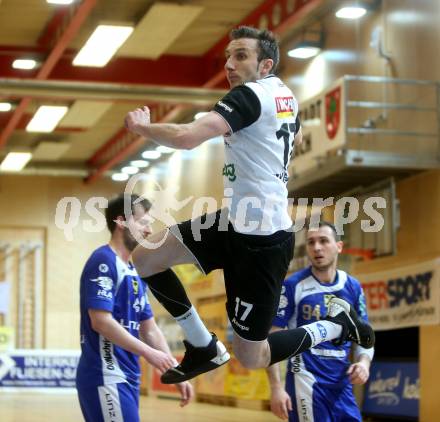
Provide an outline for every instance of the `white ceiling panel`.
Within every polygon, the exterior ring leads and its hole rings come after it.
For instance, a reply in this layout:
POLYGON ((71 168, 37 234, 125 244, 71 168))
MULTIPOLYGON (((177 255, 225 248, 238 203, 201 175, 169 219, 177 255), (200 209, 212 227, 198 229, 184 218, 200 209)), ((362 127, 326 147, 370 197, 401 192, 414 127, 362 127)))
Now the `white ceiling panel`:
POLYGON ((64 142, 44 141, 41 141, 34 150, 32 159, 40 161, 55 161, 62 157, 68 150, 72 146, 68 143, 64 142))
POLYGON ((94 126, 107 111, 109 110, 113 103, 111 102, 78 100, 73 103, 68 112, 59 125, 59 127, 80 128, 88 128, 94 126))
POLYGON ((156 59, 161 56, 199 15, 205 8, 198 6, 161 3, 154 3, 136 27, 133 33, 126 42, 119 50, 117 54, 121 56, 139 57, 144 58, 156 59))

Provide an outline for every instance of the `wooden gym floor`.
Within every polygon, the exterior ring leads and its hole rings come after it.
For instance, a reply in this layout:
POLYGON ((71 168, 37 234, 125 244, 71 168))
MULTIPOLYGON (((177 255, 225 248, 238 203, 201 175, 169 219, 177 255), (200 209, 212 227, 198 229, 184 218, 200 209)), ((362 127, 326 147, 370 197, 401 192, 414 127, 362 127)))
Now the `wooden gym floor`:
MULTIPOLYGON (((274 422, 280 420, 268 411, 252 410, 194 402, 184 408, 180 408, 178 401, 141 396, 140 403, 141 422, 153 421, 170 422, 250 422, 274 422)), ((81 422, 82 418, 76 394, 60 394, 28 393, 18 392, 10 393, 0 392, 0 422, 81 422)))

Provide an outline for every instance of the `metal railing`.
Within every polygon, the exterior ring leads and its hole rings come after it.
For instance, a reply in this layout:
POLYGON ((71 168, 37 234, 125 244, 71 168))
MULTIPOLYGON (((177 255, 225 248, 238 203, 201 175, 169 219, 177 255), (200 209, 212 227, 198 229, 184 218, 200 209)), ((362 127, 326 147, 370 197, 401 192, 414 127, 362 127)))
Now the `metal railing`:
POLYGON ((345 75, 343 78, 345 97, 344 107, 345 121, 345 132, 348 140, 348 135, 353 134, 363 135, 374 134, 386 136, 429 138, 437 138, 437 152, 436 156, 440 163, 440 82, 436 81, 406 79, 375 76, 367 76, 345 75), (411 111, 417 113, 435 113, 436 123, 435 121, 436 131, 400 130, 399 128, 389 129, 374 127, 356 126, 348 125, 349 110, 354 108, 363 109, 382 109, 384 113, 393 110, 397 112, 404 111, 411 111), (434 100, 431 104, 427 104, 417 105, 410 102, 406 103, 400 102, 388 102, 389 90, 389 85, 406 86, 413 86, 417 88, 427 87, 434 100), (382 84, 384 90, 382 94, 384 101, 366 101, 361 99, 355 100, 350 98, 350 84, 356 82, 370 84, 382 84))

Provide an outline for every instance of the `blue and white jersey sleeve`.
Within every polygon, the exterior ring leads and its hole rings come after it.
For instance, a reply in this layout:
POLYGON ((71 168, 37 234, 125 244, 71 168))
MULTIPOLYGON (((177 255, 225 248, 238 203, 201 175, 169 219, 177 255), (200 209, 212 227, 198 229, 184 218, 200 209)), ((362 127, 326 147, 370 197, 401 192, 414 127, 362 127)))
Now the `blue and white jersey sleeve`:
POLYGON ((358 280, 354 279, 356 282, 355 286, 356 294, 356 298, 357 298, 354 306, 356 311, 361 317, 364 321, 368 322, 368 318, 366 301, 364 293, 362 288, 358 280))
POLYGON ((282 328, 288 327, 291 321, 294 314, 296 305, 295 300, 295 292, 298 276, 298 274, 294 274, 283 282, 283 287, 282 285, 280 300, 277 313, 273 320, 272 325, 282 328))
POLYGON ((90 309, 105 310, 103 311, 113 312, 114 304, 115 291, 117 279, 116 269, 114 259, 101 249, 98 249, 89 259, 86 264, 81 277, 84 290, 85 308, 90 309))

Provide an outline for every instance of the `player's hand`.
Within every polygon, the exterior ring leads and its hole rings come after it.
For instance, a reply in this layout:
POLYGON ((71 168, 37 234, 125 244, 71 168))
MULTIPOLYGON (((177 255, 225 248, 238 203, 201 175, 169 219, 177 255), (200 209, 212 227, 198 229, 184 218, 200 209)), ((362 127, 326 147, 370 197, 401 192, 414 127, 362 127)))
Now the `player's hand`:
POLYGON ((175 384, 180 394, 181 399, 180 402, 180 406, 183 407, 187 405, 194 397, 194 392, 193 387, 191 383, 187 381, 177 384, 175 384))
POLYGON ((347 372, 348 376, 349 374, 349 379, 352 384, 365 384, 367 381, 369 377, 369 369, 368 365, 362 362, 358 362, 351 365, 350 366, 347 372))
POLYGON ((150 115, 150 111, 148 107, 144 106, 145 107, 135 109, 134 111, 128 112, 125 118, 125 127, 129 130, 142 136, 142 127, 148 126, 151 122, 150 115))
POLYGON ((277 416, 282 419, 287 420, 288 418, 288 411, 292 411, 292 406, 291 399, 287 392, 282 387, 272 388, 271 399, 271 411, 277 416))
POLYGON ((143 356, 147 361, 149 363, 157 369, 162 373, 166 372, 169 369, 176 365, 175 359, 171 356, 159 350, 154 349, 149 347, 147 351, 143 356))

